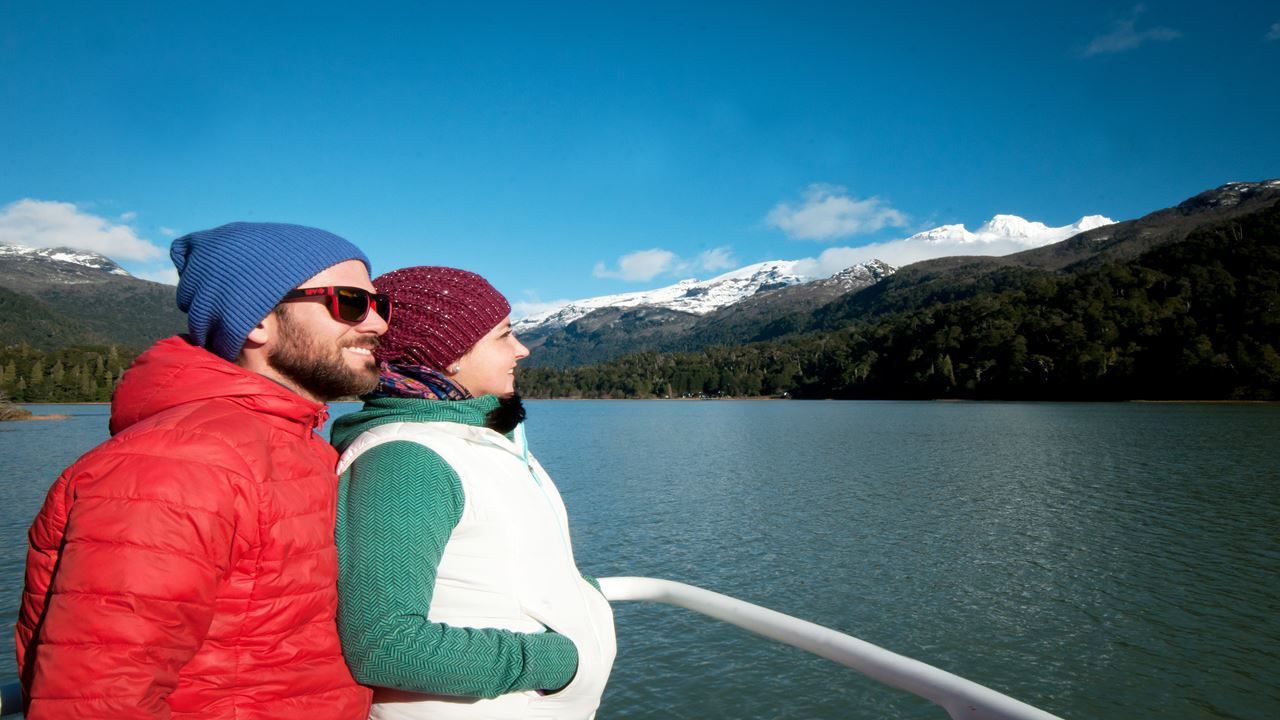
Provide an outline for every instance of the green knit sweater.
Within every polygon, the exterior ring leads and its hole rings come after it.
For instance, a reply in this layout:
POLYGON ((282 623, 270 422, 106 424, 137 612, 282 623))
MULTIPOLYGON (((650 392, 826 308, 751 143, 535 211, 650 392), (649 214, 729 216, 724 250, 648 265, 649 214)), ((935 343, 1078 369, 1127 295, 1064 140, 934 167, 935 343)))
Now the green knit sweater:
MULTIPOLYGON (((491 698, 514 691, 563 688, 572 678, 577 668, 577 652, 571 640, 555 633, 519 633, 506 630, 455 627, 430 621, 427 617, 439 564, 452 531, 462 517, 463 495, 459 476, 437 453, 417 443, 397 440, 368 449, 340 478, 336 533, 339 560, 339 602, 338 623, 344 654, 356 680, 364 684, 432 694, 491 698)), ((498 404, 493 395, 462 401, 381 398, 368 401, 361 411, 337 419, 331 437, 341 452, 364 430, 392 422, 454 422, 483 427, 485 415, 498 404)))

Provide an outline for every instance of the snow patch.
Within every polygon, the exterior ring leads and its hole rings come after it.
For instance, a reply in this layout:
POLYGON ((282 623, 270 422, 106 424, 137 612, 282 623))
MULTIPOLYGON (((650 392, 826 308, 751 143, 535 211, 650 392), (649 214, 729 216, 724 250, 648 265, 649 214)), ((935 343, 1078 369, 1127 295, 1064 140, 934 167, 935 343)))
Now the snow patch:
POLYGON ((0 244, 0 256, 23 257, 66 263, 109 273, 114 275, 131 276, 128 272, 107 257, 94 253, 62 247, 58 248, 33 248, 10 244, 0 244))
MULTIPOLYGON (((894 272, 894 267, 879 260, 856 264, 830 276, 820 278, 805 272, 818 266, 812 261, 789 261, 775 260, 750 265, 704 281, 687 279, 663 288, 577 300, 521 318, 512 325, 517 334, 545 328, 564 327, 592 312, 604 308, 627 308, 651 306, 699 315, 705 315, 738 302, 757 293, 809 282, 841 283, 850 288, 867 286, 894 272)), ((1016 216, 1003 214, 995 216, 972 233, 962 224, 944 225, 895 242, 907 245, 921 243, 955 248, 963 254, 966 247, 984 246, 989 254, 992 249, 1014 252, 1057 242, 1086 231, 1112 224, 1113 220, 1099 215, 1086 216, 1068 226, 1052 227, 1016 216)))
MULTIPOLYGON (((574 301, 560 307, 524 317, 513 323, 513 330, 518 333, 545 328, 565 327, 591 312, 604 308, 627 308, 650 306, 698 315, 705 315, 760 293, 813 281, 819 279, 799 272, 800 261, 766 261, 735 270, 705 281, 687 279, 670 286, 653 290, 604 296, 574 301)), ((865 265, 853 266, 829 278, 852 286, 856 284, 866 285, 893 271, 887 264, 874 261, 865 265)))
POLYGON ((905 243, 922 243, 936 245, 979 245, 999 243, 1009 243, 1027 248, 1038 247, 1063 240, 1083 232, 1114 223, 1111 219, 1098 215, 1085 216, 1076 222, 1062 227, 1051 227, 1013 215, 997 214, 972 233, 962 224, 949 224, 913 235, 905 239, 905 243))

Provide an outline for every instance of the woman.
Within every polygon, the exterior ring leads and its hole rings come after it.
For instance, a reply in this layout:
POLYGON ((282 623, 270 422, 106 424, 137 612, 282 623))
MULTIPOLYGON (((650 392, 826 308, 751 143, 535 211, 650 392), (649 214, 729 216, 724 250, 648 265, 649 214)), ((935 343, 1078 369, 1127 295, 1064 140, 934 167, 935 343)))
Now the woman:
POLYGON ((390 296, 395 321, 376 351, 382 367, 381 383, 359 411, 336 420, 333 441, 341 452, 337 537, 339 553, 339 627, 348 663, 358 681, 376 687, 371 718, 591 718, 597 709, 616 652, 611 609, 596 585, 578 572, 573 556, 564 506, 553 483, 527 449, 521 424, 525 414, 514 389, 516 363, 529 354, 511 332, 508 301, 479 275, 451 268, 412 266, 375 279, 377 291, 390 296))

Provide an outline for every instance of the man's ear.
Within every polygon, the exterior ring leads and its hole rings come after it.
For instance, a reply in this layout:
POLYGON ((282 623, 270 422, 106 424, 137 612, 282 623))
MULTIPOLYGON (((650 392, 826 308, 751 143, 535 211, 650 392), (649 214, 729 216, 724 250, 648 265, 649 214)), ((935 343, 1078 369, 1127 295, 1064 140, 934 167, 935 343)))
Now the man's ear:
POLYGON ((248 334, 236 360, 236 364, 268 377, 272 377, 268 356, 270 352, 270 347, 278 337, 280 318, 273 310, 257 324, 248 334))
POLYGON ((278 325, 278 318, 277 320, 274 310, 261 320, 249 333, 246 337, 245 347, 260 347, 270 342, 275 336, 278 325))

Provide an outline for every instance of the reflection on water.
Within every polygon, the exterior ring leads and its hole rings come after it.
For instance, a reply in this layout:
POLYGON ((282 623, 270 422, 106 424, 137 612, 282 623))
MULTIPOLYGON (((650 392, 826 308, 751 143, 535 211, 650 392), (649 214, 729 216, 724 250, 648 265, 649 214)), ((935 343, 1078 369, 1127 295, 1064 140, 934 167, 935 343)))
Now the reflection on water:
MULTIPOLYGON (((714 589, 839 629, 978 681, 1066 717, 1263 718, 1280 714, 1280 407, 1256 405, 1095 405, 991 403, 554 401, 529 403, 531 444, 561 488, 568 506, 580 565, 591 574, 661 576, 714 589)), ((943 717, 943 711, 820 659, 671 607, 617 605, 620 653, 601 716, 634 718, 746 718, 943 717)), ((0 488, 8 513, 0 522, 0 573, 7 582, 1 610, 12 619, 17 602, 25 528, 57 471, 106 435, 105 407, 74 406, 71 421, 0 425, 0 451, 12 469, 0 488)), ((12 660, 0 674, 12 679, 12 660)))

